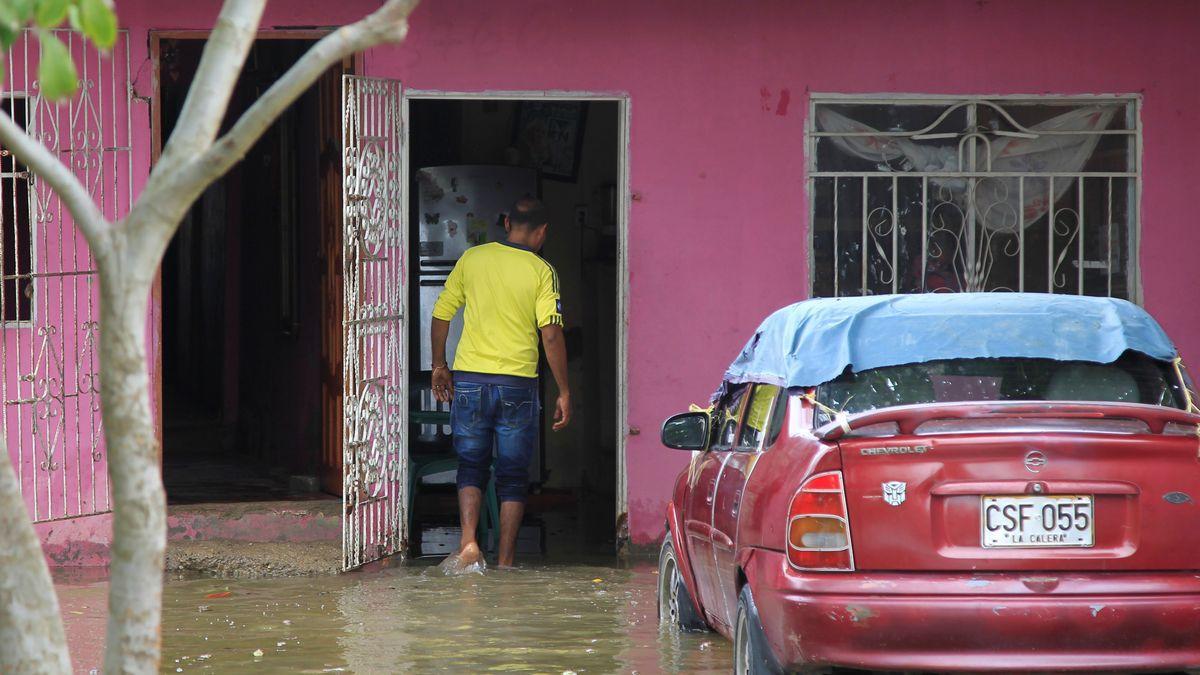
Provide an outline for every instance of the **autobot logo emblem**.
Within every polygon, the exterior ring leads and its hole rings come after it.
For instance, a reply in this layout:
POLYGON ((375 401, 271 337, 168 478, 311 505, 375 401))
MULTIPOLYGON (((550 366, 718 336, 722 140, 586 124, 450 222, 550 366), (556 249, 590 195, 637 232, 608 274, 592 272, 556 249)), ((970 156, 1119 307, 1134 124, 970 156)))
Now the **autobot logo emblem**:
POLYGON ((891 481, 882 483, 882 493, 884 501, 891 506, 899 506, 906 500, 906 483, 899 481, 891 481))
POLYGON ((1047 459, 1043 452, 1034 450, 1028 453, 1024 459, 1024 464, 1028 471, 1032 473, 1039 473, 1044 468, 1047 463, 1047 459))

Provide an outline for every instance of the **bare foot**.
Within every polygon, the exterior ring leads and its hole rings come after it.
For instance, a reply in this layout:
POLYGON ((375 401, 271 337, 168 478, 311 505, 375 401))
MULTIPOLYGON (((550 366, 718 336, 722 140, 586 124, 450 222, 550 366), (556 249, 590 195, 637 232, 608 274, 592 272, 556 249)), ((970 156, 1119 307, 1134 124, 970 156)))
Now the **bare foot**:
POLYGON ((486 562, 477 544, 472 543, 463 547, 459 552, 448 557, 439 564, 439 569, 448 576, 454 576, 472 573, 483 574, 486 569, 486 562))
POLYGON ((482 552, 477 543, 473 542, 461 547, 457 554, 464 564, 468 565, 483 561, 484 557, 482 552))

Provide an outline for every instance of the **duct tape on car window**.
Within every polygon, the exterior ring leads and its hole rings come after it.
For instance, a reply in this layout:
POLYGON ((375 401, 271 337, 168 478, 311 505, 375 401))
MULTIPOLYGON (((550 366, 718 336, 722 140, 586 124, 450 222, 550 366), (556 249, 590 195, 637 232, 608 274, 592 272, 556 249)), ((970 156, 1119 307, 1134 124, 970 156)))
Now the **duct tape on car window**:
MULTIPOLYGON (((1190 385, 1189 378, 1185 377, 1182 361, 1181 357, 1176 357, 1173 361, 1173 365, 1178 379, 1183 390, 1184 397, 1185 401, 1186 411, 1193 414, 1200 414, 1200 407, 1197 406, 1190 385)), ((1197 456, 1200 459, 1200 425, 1194 425, 1195 430, 1198 443, 1197 456)))
POLYGON ((1173 365, 1178 379, 1183 390, 1186 407, 1186 410, 1190 413, 1200 414, 1200 407, 1197 406, 1190 387, 1188 378, 1185 376, 1182 364, 1182 358, 1176 357, 1173 361, 1173 365))
POLYGON ((816 398, 814 393, 810 391, 802 395, 802 398, 806 399, 817 408, 831 417, 832 421, 839 425, 845 435, 849 435, 851 431, 848 420, 850 418, 842 411, 837 410, 823 403, 816 398))

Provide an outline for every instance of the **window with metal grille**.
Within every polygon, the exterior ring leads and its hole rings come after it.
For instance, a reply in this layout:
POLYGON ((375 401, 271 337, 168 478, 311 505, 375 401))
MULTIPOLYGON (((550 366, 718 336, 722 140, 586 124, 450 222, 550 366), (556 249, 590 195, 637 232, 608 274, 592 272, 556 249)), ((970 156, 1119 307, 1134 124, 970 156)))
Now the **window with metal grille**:
POLYGON ((950 291, 1025 291, 1138 298, 1136 259, 1141 130, 1138 97, 938 98, 931 97, 887 98, 825 95, 812 97, 807 136, 811 247, 810 264, 811 294, 818 297, 950 291))
MULTIPOLYGON (((33 303, 32 238, 29 179, 28 168, 5 148, 0 148, 0 252, 2 262, 0 292, 0 317, 4 323, 31 321, 33 303)), ((19 95, 6 95, 0 102, 0 108, 24 129, 28 125, 28 99, 19 95)))

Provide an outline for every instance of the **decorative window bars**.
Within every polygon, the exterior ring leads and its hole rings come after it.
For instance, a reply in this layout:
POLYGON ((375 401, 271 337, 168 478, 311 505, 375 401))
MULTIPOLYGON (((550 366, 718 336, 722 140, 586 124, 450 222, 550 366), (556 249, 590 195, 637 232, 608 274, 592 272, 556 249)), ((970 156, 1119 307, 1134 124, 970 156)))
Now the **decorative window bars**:
MULTIPOLYGON (((99 340, 99 290, 93 258, 85 240, 55 193, 5 150, 0 147, 0 231, 0 257, 3 261, 0 298, 0 424, 29 512, 36 522, 109 512, 110 502, 100 409, 99 340)), ((32 33, 21 34, 6 55, 7 75, 0 94, 2 108, 75 172, 107 219, 125 215, 132 200, 131 114, 132 95, 127 33, 121 32, 113 49, 104 54, 73 31, 55 31, 74 57, 79 77, 79 92, 70 100, 52 104, 42 98, 36 77, 40 46, 32 33)))
POLYGON ((813 297, 949 291, 1019 291, 1114 296, 1139 301, 1136 265, 1141 134, 1137 96, 1069 98, 888 98, 814 95, 807 128, 808 181, 811 233, 810 278, 813 297))

